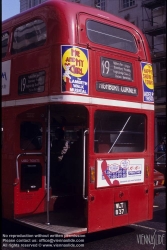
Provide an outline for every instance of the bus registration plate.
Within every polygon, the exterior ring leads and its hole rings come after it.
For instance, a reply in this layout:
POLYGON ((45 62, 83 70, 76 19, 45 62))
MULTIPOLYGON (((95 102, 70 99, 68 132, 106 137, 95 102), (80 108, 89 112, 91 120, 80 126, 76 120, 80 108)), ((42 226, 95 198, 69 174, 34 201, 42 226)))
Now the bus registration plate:
POLYGON ((115 216, 117 216, 127 214, 127 202, 118 202, 120 203, 115 203, 114 206, 115 216))

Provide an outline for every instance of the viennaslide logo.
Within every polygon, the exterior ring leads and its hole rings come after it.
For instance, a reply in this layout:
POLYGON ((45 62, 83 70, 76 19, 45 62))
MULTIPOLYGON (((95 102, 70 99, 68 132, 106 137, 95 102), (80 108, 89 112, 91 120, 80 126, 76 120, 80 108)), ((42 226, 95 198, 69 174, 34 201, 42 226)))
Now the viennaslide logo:
POLYGON ((156 230, 154 229, 155 230, 153 234, 138 234, 137 237, 137 243, 141 245, 151 245, 153 246, 153 250, 156 246, 161 245, 165 245, 165 234, 158 234, 156 230))

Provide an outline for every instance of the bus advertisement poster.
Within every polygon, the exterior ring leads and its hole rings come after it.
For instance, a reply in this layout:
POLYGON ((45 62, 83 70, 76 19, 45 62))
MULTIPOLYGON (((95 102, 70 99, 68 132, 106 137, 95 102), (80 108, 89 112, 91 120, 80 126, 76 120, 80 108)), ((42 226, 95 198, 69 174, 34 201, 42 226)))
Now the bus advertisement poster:
POLYGON ((142 158, 140 159, 130 159, 110 160, 102 160, 104 159, 97 160, 97 188, 109 186, 116 186, 124 184, 140 183, 144 182, 144 159, 142 158))
POLYGON ((10 82, 11 66, 11 60, 6 61, 2 62, 2 66, 1 79, 2 79, 1 84, 2 96, 5 95, 9 95, 10 91, 10 82))
POLYGON ((143 101, 145 102, 154 103, 154 89, 153 76, 153 72, 152 65, 149 63, 145 62, 141 62, 141 69, 142 77, 143 93, 143 101))
POLYGON ((88 59, 88 50, 84 48, 73 46, 66 45, 62 45, 61 47, 62 59, 62 92, 65 92, 77 94, 81 94, 88 95, 89 88, 88 77, 88 66, 89 68, 88 59))

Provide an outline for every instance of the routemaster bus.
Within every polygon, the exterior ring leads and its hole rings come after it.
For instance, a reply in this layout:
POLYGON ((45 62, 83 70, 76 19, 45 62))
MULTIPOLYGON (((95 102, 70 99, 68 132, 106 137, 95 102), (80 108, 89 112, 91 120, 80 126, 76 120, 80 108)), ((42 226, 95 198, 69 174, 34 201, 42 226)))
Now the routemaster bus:
POLYGON ((86 6, 61 0, 49 0, 44 3, 4 21, 2 27, 2 119, 1 126, 2 138, 1 142, 2 154, 2 210, 4 218, 12 220, 43 230, 65 235, 84 234, 118 227, 152 219, 153 211, 154 118, 153 75, 149 49, 146 39, 140 30, 129 22, 104 11, 86 6))

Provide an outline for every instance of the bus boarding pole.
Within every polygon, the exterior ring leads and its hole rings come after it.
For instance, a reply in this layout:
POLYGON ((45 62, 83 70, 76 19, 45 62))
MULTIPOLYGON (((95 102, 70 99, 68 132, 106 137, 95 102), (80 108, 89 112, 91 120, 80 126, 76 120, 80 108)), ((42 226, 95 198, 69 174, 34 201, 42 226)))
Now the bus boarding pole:
POLYGON ((46 224, 49 225, 50 225, 49 216, 49 212, 50 194, 49 190, 50 192, 50 106, 48 106, 48 136, 47 151, 47 220, 46 224))

